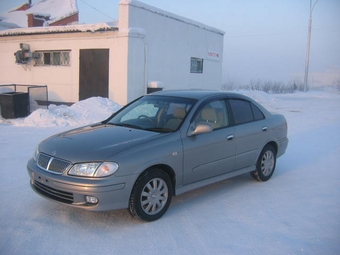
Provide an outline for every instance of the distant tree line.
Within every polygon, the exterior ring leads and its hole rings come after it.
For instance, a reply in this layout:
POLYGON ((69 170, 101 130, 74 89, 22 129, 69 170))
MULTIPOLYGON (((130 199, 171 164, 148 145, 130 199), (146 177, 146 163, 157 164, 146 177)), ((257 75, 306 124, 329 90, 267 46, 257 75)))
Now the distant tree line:
POLYGON ((257 80, 251 80, 248 84, 235 87, 233 82, 229 82, 223 85, 223 90, 227 90, 242 89, 251 90, 262 91, 268 93, 278 94, 287 93, 292 93, 296 90, 303 90, 303 84, 296 84, 295 82, 292 84, 287 85, 281 82, 273 81, 263 81, 259 79, 257 80))
MULTIPOLYGON (((222 89, 225 90, 229 91, 237 89, 253 90, 257 91, 261 91, 272 94, 277 94, 294 93, 294 91, 304 91, 304 86, 303 82, 297 82, 295 81, 288 84, 284 84, 283 82, 275 81, 263 81, 259 79, 257 80, 251 80, 248 84, 235 86, 234 82, 229 82, 222 85, 222 89)), ((340 78, 336 83, 329 87, 332 87, 340 91, 340 78)))

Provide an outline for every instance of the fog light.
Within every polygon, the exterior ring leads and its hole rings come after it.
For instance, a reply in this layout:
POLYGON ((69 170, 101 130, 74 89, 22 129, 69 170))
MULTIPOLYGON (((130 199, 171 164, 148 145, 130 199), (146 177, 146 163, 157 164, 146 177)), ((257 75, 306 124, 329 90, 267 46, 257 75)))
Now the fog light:
POLYGON ((93 196, 85 196, 86 200, 87 203, 96 204, 98 203, 98 198, 97 198, 93 196))

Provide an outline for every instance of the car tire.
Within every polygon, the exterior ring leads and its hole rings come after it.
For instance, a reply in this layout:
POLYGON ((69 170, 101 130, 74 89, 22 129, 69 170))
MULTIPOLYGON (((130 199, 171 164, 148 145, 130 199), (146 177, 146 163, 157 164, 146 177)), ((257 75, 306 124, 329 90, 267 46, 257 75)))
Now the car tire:
POLYGON ((273 174, 275 169, 276 163, 276 152, 272 145, 267 145, 265 146, 260 155, 257 162, 255 171, 251 172, 251 174, 256 180, 264 182, 269 180, 273 174))
POLYGON ((135 184, 130 197, 129 206, 129 211, 133 217, 139 220, 146 221, 154 221, 162 217, 167 210, 171 202, 172 197, 173 193, 173 189, 169 175, 161 169, 150 169, 140 176, 137 180, 135 184))

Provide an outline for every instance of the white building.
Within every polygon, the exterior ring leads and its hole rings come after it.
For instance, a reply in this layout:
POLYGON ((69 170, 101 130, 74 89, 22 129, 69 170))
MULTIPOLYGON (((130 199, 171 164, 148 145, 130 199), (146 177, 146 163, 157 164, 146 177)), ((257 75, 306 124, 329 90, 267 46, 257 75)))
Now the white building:
POLYGON ((153 7, 137 1, 122 0, 119 5, 119 21, 115 24, 76 25, 47 27, 21 28, 0 31, 0 84, 21 84, 48 85, 49 101, 62 102, 73 102, 94 96, 107 97, 122 105, 146 93, 148 86, 157 86, 167 90, 172 89, 194 88, 205 89, 220 89, 222 81, 223 42, 224 32, 205 25, 153 7), (22 63, 16 63, 15 54, 22 63))

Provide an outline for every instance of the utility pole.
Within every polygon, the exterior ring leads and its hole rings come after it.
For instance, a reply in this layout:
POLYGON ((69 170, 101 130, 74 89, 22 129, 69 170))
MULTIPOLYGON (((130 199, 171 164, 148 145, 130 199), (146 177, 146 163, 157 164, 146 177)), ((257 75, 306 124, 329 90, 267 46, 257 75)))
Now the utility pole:
POLYGON ((310 0, 310 12, 309 21, 308 32, 307 47, 306 56, 305 67, 304 84, 304 90, 305 92, 308 91, 308 78, 309 64, 310 46, 311 37, 312 21, 312 13, 314 8, 316 4, 319 0, 316 0, 314 4, 312 6, 312 0, 310 0))

